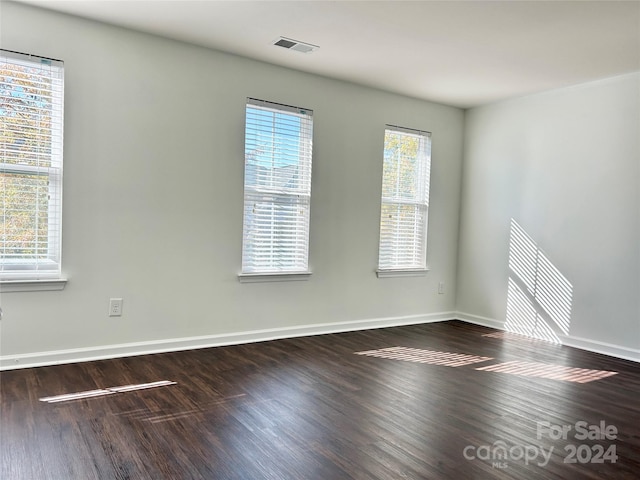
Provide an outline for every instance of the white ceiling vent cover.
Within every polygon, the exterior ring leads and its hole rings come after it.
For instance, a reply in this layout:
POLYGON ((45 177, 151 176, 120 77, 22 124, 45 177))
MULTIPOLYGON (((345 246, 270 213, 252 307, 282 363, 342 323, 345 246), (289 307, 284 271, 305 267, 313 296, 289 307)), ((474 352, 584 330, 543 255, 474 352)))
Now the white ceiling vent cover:
POLYGON ((303 53, 310 53, 319 48, 319 46, 299 41, 284 37, 279 37, 273 41, 273 45, 303 53))

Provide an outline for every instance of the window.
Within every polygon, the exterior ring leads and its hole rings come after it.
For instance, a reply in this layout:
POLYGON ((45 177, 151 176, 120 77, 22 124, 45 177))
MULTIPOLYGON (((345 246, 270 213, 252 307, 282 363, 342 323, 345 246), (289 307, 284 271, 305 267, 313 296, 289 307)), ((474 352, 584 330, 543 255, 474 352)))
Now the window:
POLYGON ((385 273, 401 272, 412 273, 426 270, 426 242, 429 188, 431 144, 430 133, 397 127, 388 125, 385 130, 379 255, 378 268, 378 275, 383 277, 385 273))
POLYGON ((244 200, 242 274, 247 275, 308 273, 308 254, 312 148, 312 111, 248 98, 246 108, 244 200))
POLYGON ((63 112, 63 62, 0 50, 0 212, 2 224, 0 235, 0 280, 34 280, 60 278, 61 269, 62 152, 63 112))

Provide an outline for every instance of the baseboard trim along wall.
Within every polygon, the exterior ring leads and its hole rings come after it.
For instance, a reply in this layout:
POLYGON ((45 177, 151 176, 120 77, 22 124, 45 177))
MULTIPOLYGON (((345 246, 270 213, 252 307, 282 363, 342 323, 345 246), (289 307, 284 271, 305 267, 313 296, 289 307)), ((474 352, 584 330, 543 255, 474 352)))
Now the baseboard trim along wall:
POLYGON ((107 359, 212 347, 250 343, 289 338, 364 330, 452 320, 456 318, 455 312, 442 312, 438 313, 352 321, 346 322, 317 324, 213 335, 131 343, 23 354, 0 356, 0 371, 107 359))
MULTIPOLYGON (((593 352, 631 361, 640 362, 640 350, 620 346, 569 335, 559 335, 562 345, 578 348, 584 350, 593 352)), ((503 321, 461 312, 457 312, 455 317, 459 320, 474 324, 488 327, 500 330, 505 330, 503 321)))
MULTIPOLYGON (((465 322, 504 331, 504 322, 498 320, 462 312, 441 312, 430 314, 362 320, 336 323, 328 323, 268 329, 213 335, 111 345, 14 355, 0 356, 0 371, 107 359, 212 347, 242 344, 289 338, 400 326, 444 321, 457 319, 465 322)), ((631 361, 640 362, 640 350, 623 347, 572 336, 560 336, 562 344, 585 350, 631 361)))

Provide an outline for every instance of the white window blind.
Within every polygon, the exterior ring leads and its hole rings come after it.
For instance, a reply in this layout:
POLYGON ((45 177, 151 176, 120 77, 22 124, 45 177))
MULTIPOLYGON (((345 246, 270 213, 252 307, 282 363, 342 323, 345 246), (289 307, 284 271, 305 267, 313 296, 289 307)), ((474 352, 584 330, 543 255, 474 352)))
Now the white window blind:
POLYGON ((254 99, 247 99, 246 112, 245 147, 244 208, 242 274, 271 274, 308 272, 309 219, 310 205, 312 158, 312 111, 296 107, 291 107, 254 99))
POLYGON ((426 269, 426 248, 431 146, 430 133, 392 126, 387 126, 385 130, 383 168, 382 200, 380 226, 380 239, 378 269, 384 271, 422 269, 426 269))
POLYGON ((62 151, 63 125, 63 62, 0 50, 0 212, 2 225, 0 235, 0 279, 6 280, 59 278, 61 270, 62 151))

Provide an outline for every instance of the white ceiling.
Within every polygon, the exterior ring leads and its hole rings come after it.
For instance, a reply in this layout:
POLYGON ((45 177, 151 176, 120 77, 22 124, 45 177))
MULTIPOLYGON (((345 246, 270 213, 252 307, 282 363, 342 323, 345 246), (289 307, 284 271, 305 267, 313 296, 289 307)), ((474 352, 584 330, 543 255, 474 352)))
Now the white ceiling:
POLYGON ((43 7, 184 41, 288 67, 465 108, 532 93, 640 70, 640 1, 400 1, 318 1, 116 0, 19 0, 43 7), (272 42, 280 35, 320 46, 316 52, 305 54, 273 46, 272 42))

